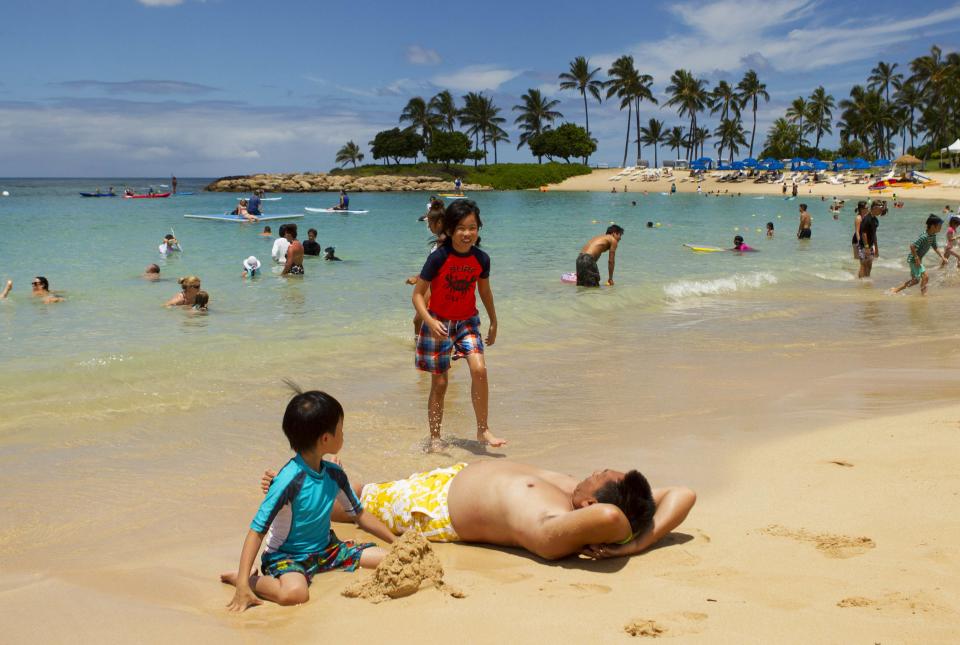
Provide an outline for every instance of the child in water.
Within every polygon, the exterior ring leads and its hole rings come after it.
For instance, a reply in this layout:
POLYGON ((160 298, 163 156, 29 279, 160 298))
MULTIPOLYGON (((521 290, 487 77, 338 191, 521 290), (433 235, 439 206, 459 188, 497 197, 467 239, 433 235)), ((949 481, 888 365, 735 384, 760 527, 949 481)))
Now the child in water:
POLYGON ((734 239, 734 245, 731 251, 740 252, 750 252, 756 250, 744 243, 743 236, 737 235, 734 239))
POLYGON ((960 228, 960 217, 954 215, 949 218, 948 226, 946 234, 946 241, 941 268, 947 266, 949 256, 957 257, 957 265, 960 269, 960 254, 957 250, 957 229, 960 228))
POLYGON ((199 290, 196 295, 193 306, 193 311, 204 312, 204 313, 208 311, 209 295, 205 290, 199 290))
POLYGON ((431 374, 431 387, 428 402, 428 419, 431 451, 442 449, 441 432, 445 397, 451 358, 464 358, 469 365, 472 382, 472 398, 476 419, 478 441, 490 447, 501 447, 508 442, 493 435, 488 426, 489 388, 476 297, 477 291, 488 315, 489 326, 485 344, 493 346, 497 335, 497 317, 489 279, 490 257, 478 248, 481 222, 477 205, 473 200, 461 199, 453 202, 444 212, 443 229, 447 236, 442 245, 430 254, 419 275, 412 297, 413 305, 423 321, 418 335, 416 353, 416 368, 431 374), (429 288, 430 294, 429 302, 425 298, 429 288))
POLYGON ((904 284, 891 290, 892 293, 898 293, 903 290, 918 283, 921 287, 921 294, 925 295, 929 278, 922 263, 922 258, 931 247, 943 261, 944 257, 937 246, 936 235, 942 228, 942 219, 932 213, 926 220, 926 229, 909 248, 907 260, 911 276, 904 284))
POLYGON ((773 238, 774 236, 774 223, 769 221, 766 225, 766 234, 767 238, 773 238))

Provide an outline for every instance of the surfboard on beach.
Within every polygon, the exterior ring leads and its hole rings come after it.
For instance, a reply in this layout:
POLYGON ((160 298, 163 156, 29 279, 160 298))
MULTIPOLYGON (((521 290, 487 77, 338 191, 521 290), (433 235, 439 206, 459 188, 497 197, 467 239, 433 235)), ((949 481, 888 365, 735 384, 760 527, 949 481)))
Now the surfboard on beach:
POLYGON ((264 215, 258 216, 256 221, 249 220, 240 215, 226 214, 185 214, 184 218, 232 222, 239 222, 256 223, 260 221, 265 221, 283 219, 303 218, 304 214, 292 214, 264 215))
POLYGON ((370 212, 367 210, 348 210, 328 208, 319 208, 305 207, 304 210, 311 213, 322 213, 345 214, 364 214, 370 212))

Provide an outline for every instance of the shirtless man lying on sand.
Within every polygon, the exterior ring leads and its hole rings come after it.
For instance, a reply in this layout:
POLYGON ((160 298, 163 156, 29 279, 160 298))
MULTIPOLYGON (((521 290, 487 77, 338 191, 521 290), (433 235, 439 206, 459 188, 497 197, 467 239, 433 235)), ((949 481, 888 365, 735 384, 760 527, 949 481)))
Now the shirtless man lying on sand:
MULTIPOLYGON (((410 528, 418 528, 430 542, 471 542, 523 548, 543 558, 552 561, 580 553, 597 559, 641 554, 679 525, 697 500, 694 491, 680 486, 651 490, 644 476, 634 470, 627 473, 603 469, 580 481, 563 474, 505 460, 464 463, 414 475, 404 480, 355 486, 364 509, 379 518, 397 536, 410 528)), ((331 518, 336 522, 352 522, 337 502, 331 518)), ((267 471, 262 482, 268 487, 274 473, 267 471)))

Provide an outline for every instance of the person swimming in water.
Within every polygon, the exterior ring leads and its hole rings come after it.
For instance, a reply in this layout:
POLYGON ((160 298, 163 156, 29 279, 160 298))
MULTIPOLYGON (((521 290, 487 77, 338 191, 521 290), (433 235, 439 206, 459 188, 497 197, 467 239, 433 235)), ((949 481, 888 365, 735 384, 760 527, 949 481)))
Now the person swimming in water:
POLYGON ((731 251, 738 252, 751 252, 756 250, 745 243, 743 237, 739 235, 736 235, 733 242, 734 245, 731 251))

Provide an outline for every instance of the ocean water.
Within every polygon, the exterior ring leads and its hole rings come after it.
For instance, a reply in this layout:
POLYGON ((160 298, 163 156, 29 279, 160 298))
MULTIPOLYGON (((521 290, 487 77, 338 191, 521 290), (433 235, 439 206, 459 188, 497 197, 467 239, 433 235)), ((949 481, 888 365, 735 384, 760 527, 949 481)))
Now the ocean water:
MULTIPOLYGON (((244 397, 242 393, 296 374, 298 365, 309 365, 372 389, 417 380, 412 364, 410 287, 403 280, 419 270, 428 249, 428 232, 418 219, 428 195, 417 193, 354 194, 351 205, 371 211, 363 215, 310 215, 296 220, 303 240, 309 227, 318 229, 321 246, 335 246, 342 263, 308 257, 305 279, 282 279, 268 258, 273 240, 259 237, 263 225, 186 220, 184 213, 224 212, 235 206, 237 195, 199 193, 206 180, 182 180, 180 189, 197 194, 156 200, 82 199, 77 192, 109 185, 145 185, 147 180, 0 180, 12 196, 0 199, 0 280, 16 283, 10 299, 0 304, 0 439, 23 430, 28 421, 61 420, 49 410, 69 408, 72 420, 147 411, 190 410, 244 397), (161 307, 178 290, 177 276, 196 274, 212 297, 208 316, 161 307), (32 301, 28 286, 34 275, 45 275, 67 301, 55 307, 32 301), (257 255, 267 268, 257 280, 241 280, 241 261, 257 255), (164 259, 156 249, 165 234, 174 231, 185 249, 164 259), (161 282, 145 282, 139 275, 151 261, 161 265, 161 282)), ((858 282, 850 249, 851 203, 836 222, 818 197, 808 201, 815 220, 812 242, 795 240, 798 202, 775 197, 707 197, 691 195, 495 192, 475 194, 483 218, 482 247, 493 257, 491 281, 500 318, 500 339, 490 358, 491 366, 528 351, 535 361, 551 354, 592 353, 599 344, 653 363, 666 345, 682 339, 687 352, 757 352, 799 343, 861 342, 850 330, 868 321, 884 339, 940 333, 936 317, 918 319, 911 306, 883 292, 906 277, 906 246, 922 229, 925 216, 939 205, 913 202, 883 218, 880 230, 881 253, 871 282, 858 282), (560 274, 571 270, 581 244, 614 221, 627 229, 616 259, 615 287, 592 291, 561 283, 560 274), (683 243, 728 247, 738 233, 759 253, 693 253, 683 243), (774 239, 764 237, 767 221, 777 227, 774 239)), ((264 203, 269 214, 304 213, 303 206, 329 206, 336 198, 331 194, 299 194, 264 203)), ((945 287, 957 287, 956 271, 935 272, 930 301, 947 299, 945 287)), ((599 264, 606 278, 606 255, 599 264)))
MULTIPOLYGON (((26 571, 39 555, 46 568, 135 552, 142 539, 193 539, 236 534, 255 499, 258 473, 289 458, 279 424, 290 392, 283 379, 332 392, 347 408, 345 458, 351 472, 367 479, 392 477, 486 454, 473 438, 468 370, 454 367, 443 430, 453 443, 445 454, 423 455, 429 378, 413 367, 411 289, 403 280, 419 271, 428 251, 428 230, 418 221, 429 195, 418 193, 353 194, 351 205, 371 211, 363 215, 310 215, 297 220, 301 239, 314 226, 322 246, 334 245, 342 263, 307 258, 304 279, 282 279, 268 261, 272 240, 259 237, 262 225, 187 220, 184 213, 226 212, 239 195, 199 193, 206 180, 181 180, 180 188, 197 194, 154 200, 82 199, 77 192, 127 184, 144 187, 150 180, 6 180, 0 186, 12 195, 0 198, 0 280, 14 280, 13 294, 0 307, 0 484, 7 493, 0 510, 19 521, 0 529, 0 557, 26 571), (207 316, 161 306, 178 291, 177 276, 197 274, 212 298, 207 316), (49 306, 32 300, 28 284, 42 274, 67 301, 49 306), (182 241, 184 253, 162 259, 156 247, 170 230, 182 241), (268 267, 256 280, 241 280, 241 261, 253 254, 268 267), (146 282, 139 275, 153 261, 161 265, 162 281, 146 282)), ((651 477, 695 485, 715 485, 724 466, 711 458, 711 446, 720 441, 757 441, 772 434, 950 400, 960 379, 956 369, 960 280, 955 267, 941 272, 930 257, 931 294, 886 295, 888 288, 906 279, 906 248, 941 205, 911 201, 881 220, 880 255, 871 281, 858 281, 850 247, 852 204, 835 221, 820 198, 808 199, 814 220, 812 241, 796 241, 797 202, 771 198, 587 193, 490 192, 473 195, 482 210, 482 245, 492 258, 491 279, 500 325, 497 343, 487 351, 491 390, 490 427, 511 441, 505 455, 575 472, 640 465, 651 477), (615 287, 589 290, 560 282, 585 242, 614 221, 627 229, 617 255, 615 287), (692 253, 683 243, 728 247, 739 232, 758 253, 692 253), (762 232, 768 220, 777 228, 773 240, 762 232)), ((303 213, 303 208, 333 204, 334 194, 296 194, 266 204, 267 213, 303 213)))

